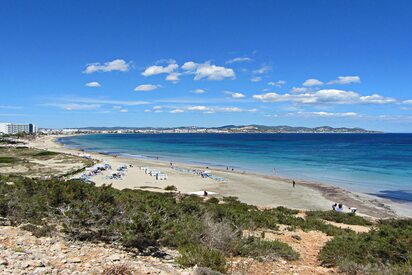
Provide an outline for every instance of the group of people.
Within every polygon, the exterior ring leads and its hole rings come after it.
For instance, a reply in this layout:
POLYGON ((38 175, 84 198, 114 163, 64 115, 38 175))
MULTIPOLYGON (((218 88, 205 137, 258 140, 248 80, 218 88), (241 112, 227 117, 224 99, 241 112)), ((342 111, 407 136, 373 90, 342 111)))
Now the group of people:
MULTIPOLYGON (((343 206, 343 204, 342 203, 336 204, 338 203, 334 203, 332 206, 332 208, 333 210, 338 212, 342 212, 344 211, 343 206)), ((355 214, 357 210, 358 209, 354 207, 350 207, 349 209, 353 215, 354 214, 355 214)))

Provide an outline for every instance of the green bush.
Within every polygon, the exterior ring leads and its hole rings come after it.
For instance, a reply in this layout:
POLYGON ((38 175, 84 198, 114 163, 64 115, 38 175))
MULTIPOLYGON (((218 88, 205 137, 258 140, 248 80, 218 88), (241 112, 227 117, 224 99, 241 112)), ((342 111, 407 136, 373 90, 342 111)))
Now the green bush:
POLYGON ((61 153, 50 151, 43 151, 39 152, 32 155, 36 157, 51 156, 55 156, 60 154, 61 153))
POLYGON ((239 256, 247 257, 250 256, 256 258, 264 258, 268 257, 272 258, 276 258, 280 257, 289 260, 295 260, 299 258, 299 254, 295 251, 288 245, 284 243, 277 241, 268 241, 255 237, 249 237, 247 238, 243 238, 236 247, 236 251, 239 256))
POLYGON ((1 163, 5 163, 9 164, 18 162, 19 160, 18 158, 10 157, 0 157, 0 165, 1 163))
POLYGON ((207 267, 220 272, 225 272, 226 267, 226 263, 224 255, 219 251, 208 248, 201 245, 188 245, 180 248, 179 251, 181 256, 176 259, 178 263, 184 267, 189 267, 197 265, 203 267, 207 267))
POLYGON ((177 187, 173 185, 168 185, 170 186, 166 186, 164 189, 164 190, 169 191, 177 191, 177 187))
POLYGON ((319 257, 323 265, 328 266, 337 266, 342 267, 355 264, 363 266, 368 265, 378 265, 395 266, 409 264, 412 262, 412 219, 406 220, 397 220, 381 221, 376 228, 367 233, 355 234, 348 234, 336 237, 327 243, 322 250, 319 257))
POLYGON ((350 213, 343 213, 335 211, 311 211, 307 212, 307 217, 314 217, 330 221, 352 225, 372 225, 372 223, 364 218, 354 214, 350 213))

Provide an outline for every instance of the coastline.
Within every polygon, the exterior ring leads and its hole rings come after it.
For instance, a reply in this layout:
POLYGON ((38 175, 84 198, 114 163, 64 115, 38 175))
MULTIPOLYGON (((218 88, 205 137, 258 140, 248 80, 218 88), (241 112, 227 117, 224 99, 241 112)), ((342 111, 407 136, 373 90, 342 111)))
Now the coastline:
MULTIPOLYGON (((128 188, 133 189, 139 189, 158 192, 167 192, 163 189, 169 185, 174 185, 182 193, 200 192, 204 190, 215 193, 217 197, 228 196, 237 196, 240 201, 262 207, 273 207, 282 206, 302 210, 329 210, 334 202, 343 203, 346 210, 350 207, 356 207, 359 214, 376 218, 390 218, 402 216, 412 217, 412 211, 401 203, 396 203, 392 201, 360 193, 352 192, 335 186, 302 180, 296 180, 296 188, 292 188, 292 179, 250 172, 227 171, 218 167, 211 167, 207 168, 212 174, 226 180, 221 182, 208 178, 203 178, 198 175, 182 172, 171 168, 169 163, 161 160, 116 156, 94 152, 87 152, 92 158, 104 163, 109 163, 114 168, 123 163, 132 166, 121 180, 111 180, 107 179, 108 172, 95 176, 91 179, 97 185, 110 184, 114 187, 120 189, 128 188), (157 181, 139 169, 139 167, 152 167, 160 170, 168 175, 168 180, 157 181)), ((57 139, 65 136, 45 136, 29 142, 29 146, 63 153, 79 155, 83 151, 67 147, 57 141, 57 139)), ((178 162, 174 162, 173 166, 185 169, 201 169, 205 170, 205 166, 178 162)))

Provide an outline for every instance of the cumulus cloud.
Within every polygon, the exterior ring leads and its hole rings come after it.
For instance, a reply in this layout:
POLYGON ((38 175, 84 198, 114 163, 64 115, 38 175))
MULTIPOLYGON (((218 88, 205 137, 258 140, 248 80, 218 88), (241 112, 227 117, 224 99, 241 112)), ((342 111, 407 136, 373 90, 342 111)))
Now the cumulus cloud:
POLYGON ((347 84, 360 83, 361 81, 359 76, 339 76, 336 80, 332 80, 327 83, 330 84, 340 84, 344 85, 347 84))
POLYGON ((253 71, 254 74, 264 74, 270 71, 271 70, 271 66, 263 65, 265 66, 263 66, 260 68, 253 71))
POLYGON ((271 81, 273 82, 268 82, 268 85, 277 87, 281 87, 282 85, 286 84, 286 81, 280 80, 275 82, 271 81))
POLYGON ((101 87, 100 83, 96 82, 89 82, 84 85, 87 87, 101 87))
POLYGON ((323 82, 317 79, 315 79, 311 78, 313 79, 308 79, 304 81, 302 85, 308 87, 316 86, 320 86, 323 85, 323 82))
POLYGON ((291 90, 292 93, 305 93, 313 91, 309 88, 305 87, 293 87, 291 90))
POLYGON ((196 89, 191 92, 198 94, 202 94, 206 92, 206 90, 202 89, 198 88, 200 89, 196 89))
POLYGON ((231 96, 231 98, 236 99, 240 99, 245 97, 246 96, 242 93, 238 92, 225 91, 224 93, 231 96))
POLYGON ((165 80, 170 81, 174 83, 176 83, 180 80, 179 78, 181 74, 182 73, 174 72, 172 73, 171 73, 168 75, 167 76, 165 80))
POLYGON ((119 112, 122 113, 126 113, 129 111, 126 109, 120 109, 119 112))
POLYGON ((233 69, 220 66, 213 65, 210 61, 203 63, 197 63, 190 61, 183 64, 182 69, 186 71, 187 74, 194 74, 194 80, 200 80, 204 78, 210 80, 222 80, 226 78, 233 79, 236 77, 235 73, 233 69))
POLYGON ((259 82, 263 79, 261 77, 257 76, 253 77, 250 79, 252 82, 259 82))
POLYGON ((135 87, 134 91, 150 91, 155 90, 161 87, 160 85, 147 84, 144 84, 140 85, 136 87, 135 87))
POLYGON ((169 112, 174 114, 175 113, 182 113, 185 111, 182 109, 174 109, 169 112))
POLYGON ((103 63, 105 64, 97 63, 92 63, 87 65, 85 71, 84 69, 83 73, 90 74, 96 72, 100 72, 98 71, 104 72, 119 71, 124 72, 129 70, 131 65, 124 60, 122 59, 117 59, 109 62, 107 62, 103 63))
POLYGON ((246 57, 238 57, 231 59, 225 62, 227 64, 237 63, 244 62, 252 62, 253 60, 252 58, 246 57))
POLYGON ((361 96, 357 93, 352 91, 348 91, 332 89, 325 89, 310 93, 287 94, 270 93, 253 95, 253 98, 260 101, 269 102, 290 102, 302 104, 378 104, 395 103, 397 99, 382 96, 377 94, 375 94, 368 96, 361 96))
POLYGON ((405 100, 401 103, 408 104, 412 104, 412 100, 405 100))
POLYGON ((146 77, 161 74, 169 74, 173 72, 178 68, 178 64, 173 63, 166 66, 158 66, 158 65, 147 67, 142 73, 142 75, 146 77))

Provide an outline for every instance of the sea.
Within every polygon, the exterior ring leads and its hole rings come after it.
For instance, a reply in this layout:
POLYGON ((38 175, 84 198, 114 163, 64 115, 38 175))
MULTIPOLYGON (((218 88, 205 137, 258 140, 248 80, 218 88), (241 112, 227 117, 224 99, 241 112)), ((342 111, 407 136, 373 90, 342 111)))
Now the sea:
POLYGON ((62 137, 58 141, 69 147, 79 149, 134 158, 157 159, 168 162, 182 162, 204 166, 226 168, 242 171, 252 172, 294 179, 299 179, 327 184, 341 187, 347 190, 369 194, 399 202, 412 203, 412 134, 398 134, 386 133, 384 134, 106 134, 84 135, 62 137))

